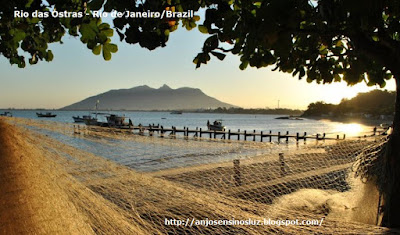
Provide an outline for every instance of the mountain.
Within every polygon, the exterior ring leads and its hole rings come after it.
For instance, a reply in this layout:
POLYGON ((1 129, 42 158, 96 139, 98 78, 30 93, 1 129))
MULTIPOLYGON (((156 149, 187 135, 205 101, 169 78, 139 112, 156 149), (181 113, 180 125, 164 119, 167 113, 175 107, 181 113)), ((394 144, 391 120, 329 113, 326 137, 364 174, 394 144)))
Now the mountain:
POLYGON ((191 110, 224 107, 228 108, 236 106, 222 102, 205 94, 199 89, 185 87, 176 89, 173 89, 166 85, 156 89, 145 85, 126 89, 113 90, 94 96, 90 97, 78 102, 62 108, 61 110, 92 110, 99 99, 99 109, 102 110, 191 110))

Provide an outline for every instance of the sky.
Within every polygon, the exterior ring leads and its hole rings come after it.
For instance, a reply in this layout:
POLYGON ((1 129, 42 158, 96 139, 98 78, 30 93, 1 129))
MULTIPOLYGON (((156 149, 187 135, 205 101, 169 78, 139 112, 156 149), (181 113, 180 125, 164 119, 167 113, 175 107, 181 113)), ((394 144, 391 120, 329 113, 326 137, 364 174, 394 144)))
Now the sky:
MULTIPOLYGON (((228 55, 223 62, 214 57, 208 64, 196 69, 192 61, 202 47, 204 40, 208 37, 195 29, 191 31, 180 28, 177 32, 171 33, 166 47, 150 51, 139 46, 120 43, 117 37, 113 37, 113 42, 118 44, 120 50, 113 56, 111 61, 104 61, 102 56, 96 56, 77 38, 67 36, 63 39, 64 44, 57 44, 49 45, 55 56, 53 62, 41 62, 32 66, 27 63, 26 68, 21 69, 16 66, 11 66, 5 58, 0 56, 0 108, 39 108, 58 109, 94 95, 113 89, 131 88, 136 86, 145 85, 156 88, 166 84, 172 88, 188 87, 199 88, 206 94, 225 102, 245 108, 277 108, 279 103, 279 108, 306 109, 311 102, 321 101, 338 104, 343 98, 352 98, 359 92, 365 92, 378 87, 367 87, 364 83, 349 87, 344 82, 325 85, 311 84, 285 73, 270 70, 274 67, 258 69, 248 67, 244 72, 239 69, 240 60, 238 56, 228 55)), ((384 89, 395 90, 394 80, 390 80, 384 89)))

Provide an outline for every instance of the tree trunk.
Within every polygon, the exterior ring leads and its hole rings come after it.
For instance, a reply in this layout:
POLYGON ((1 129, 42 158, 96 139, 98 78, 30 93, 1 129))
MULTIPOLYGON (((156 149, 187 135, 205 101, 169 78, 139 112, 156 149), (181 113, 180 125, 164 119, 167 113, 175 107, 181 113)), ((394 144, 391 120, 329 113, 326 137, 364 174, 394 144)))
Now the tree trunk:
POLYGON ((387 227, 396 228, 400 228, 400 74, 394 74, 396 82, 396 96, 395 113, 393 123, 393 131, 387 144, 385 156, 384 163, 384 173, 385 181, 382 194, 383 196, 383 216, 381 225, 387 227))

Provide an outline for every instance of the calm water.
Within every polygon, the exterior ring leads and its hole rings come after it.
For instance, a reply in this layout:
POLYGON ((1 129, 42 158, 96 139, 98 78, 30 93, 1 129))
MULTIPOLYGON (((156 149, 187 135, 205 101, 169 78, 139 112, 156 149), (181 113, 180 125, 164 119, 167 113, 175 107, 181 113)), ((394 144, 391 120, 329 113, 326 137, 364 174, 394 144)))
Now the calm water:
MULTIPOLYGON (((184 113, 181 115, 171 114, 168 112, 138 112, 126 111, 122 112, 114 111, 112 113, 125 116, 133 121, 134 125, 143 124, 141 125, 155 124, 159 124, 165 127, 175 126, 178 128, 188 127, 193 129, 197 127, 206 129, 207 120, 213 121, 217 119, 222 119, 227 130, 230 129, 233 131, 242 130, 253 131, 253 130, 266 132, 271 130, 274 133, 280 132, 284 134, 288 131, 291 133, 301 133, 306 132, 311 135, 326 133, 331 135, 342 134, 344 133, 348 136, 352 136, 363 135, 367 132, 372 132, 372 127, 359 124, 349 123, 346 124, 332 121, 307 119, 299 120, 280 120, 275 118, 283 115, 260 115, 238 114, 220 114, 198 113, 184 113)), ((13 110, 12 113, 15 117, 21 117, 35 119, 47 120, 70 123, 73 122, 72 116, 77 116, 88 115, 89 111, 54 111, 53 113, 58 115, 54 118, 37 118, 36 111, 17 111, 13 110)), ((99 119, 105 121, 105 117, 99 116, 99 119)), ((4 110, 0 110, 1 114, 4 110)))
MULTIPOLYGON (((288 144, 274 144, 264 147, 250 147, 243 141, 228 143, 222 141, 212 142, 206 140, 202 141, 188 141, 181 139, 173 140, 150 137, 134 136, 130 141, 111 139, 104 139, 100 142, 89 137, 71 136, 32 127, 34 129, 67 144, 103 157, 136 170, 145 172, 173 168, 197 165, 207 163, 224 162, 239 158, 251 158, 255 156, 268 154, 279 149, 291 148, 293 141, 288 144)), ((165 127, 174 126, 179 128, 186 127, 193 128, 197 127, 206 129, 207 120, 222 119, 227 129, 235 130, 239 129, 244 130, 268 131, 286 133, 307 132, 308 134, 327 133, 334 137, 345 132, 347 136, 364 134, 365 130, 370 132, 373 128, 358 124, 346 124, 335 122, 308 119, 300 120, 278 120, 279 115, 248 115, 226 114, 184 113, 180 115, 174 115, 167 112, 112 112, 120 115, 124 115, 128 118, 132 119, 135 125, 159 124, 165 127)), ((80 111, 54 111, 56 118, 37 118, 35 111, 12 111, 13 115, 17 117, 73 123, 72 116, 88 115, 88 112, 80 111)), ((316 141, 308 141, 310 145, 316 141)))

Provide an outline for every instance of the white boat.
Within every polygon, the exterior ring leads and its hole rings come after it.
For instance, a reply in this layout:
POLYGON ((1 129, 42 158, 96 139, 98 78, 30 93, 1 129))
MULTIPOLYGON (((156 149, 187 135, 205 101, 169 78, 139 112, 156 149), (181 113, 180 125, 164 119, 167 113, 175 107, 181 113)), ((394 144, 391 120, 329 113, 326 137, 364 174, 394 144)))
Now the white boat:
POLYGON ((93 117, 89 115, 83 115, 82 117, 78 116, 73 116, 74 122, 77 123, 84 123, 85 121, 86 120, 95 121, 93 120, 97 121, 97 118, 93 117))
POLYGON ((208 120, 207 125, 208 129, 214 131, 223 131, 225 130, 225 126, 223 126, 222 121, 223 120, 215 120, 212 125, 208 120))

